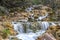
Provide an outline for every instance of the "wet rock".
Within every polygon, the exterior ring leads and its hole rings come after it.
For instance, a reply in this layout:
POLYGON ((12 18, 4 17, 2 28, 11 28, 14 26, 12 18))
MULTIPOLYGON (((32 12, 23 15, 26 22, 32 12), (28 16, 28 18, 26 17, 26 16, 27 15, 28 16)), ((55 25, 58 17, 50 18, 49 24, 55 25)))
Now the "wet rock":
POLYGON ((56 33, 56 38, 59 40, 60 40, 60 31, 59 29, 56 33))
POLYGON ((0 23, 0 31, 4 30, 4 28, 0 23))
POLYGON ((55 25, 53 25, 50 27, 49 28, 47 31, 47 32, 52 34, 57 40, 60 40, 60 26, 58 25, 53 26, 55 25))
POLYGON ((18 38, 16 37, 12 37, 12 38, 8 40, 18 40, 18 38))
POLYGON ((8 29, 11 35, 16 35, 17 32, 14 31, 13 26, 11 22, 5 21, 7 22, 3 22, 3 25, 5 29, 8 29))
POLYGON ((56 40, 53 36, 53 35, 46 33, 42 36, 38 37, 38 39, 36 40, 56 40))
POLYGON ((2 6, 0 6, 0 11, 1 15, 5 15, 3 14, 9 15, 9 13, 8 9, 2 6))

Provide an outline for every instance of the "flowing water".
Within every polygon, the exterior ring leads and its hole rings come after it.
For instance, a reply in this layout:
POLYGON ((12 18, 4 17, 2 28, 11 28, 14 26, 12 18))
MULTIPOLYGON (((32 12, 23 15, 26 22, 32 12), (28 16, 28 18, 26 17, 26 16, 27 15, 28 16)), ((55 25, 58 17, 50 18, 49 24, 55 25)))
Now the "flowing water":
MULTIPOLYGON (((38 25, 39 23, 39 27, 37 24, 37 28, 36 25, 34 26, 35 25, 31 22, 22 23, 20 22, 12 22, 13 27, 14 25, 14 29, 18 34, 15 36, 13 37, 16 37, 21 40, 36 40, 38 36, 41 36, 44 32, 45 34, 45 32, 49 26, 49 23, 44 21, 42 22, 37 22, 38 25), (34 31, 35 28, 35 33, 34 31), (32 27, 32 25, 33 25, 33 26, 32 27), (40 29, 39 30, 39 28, 40 28, 40 29)), ((11 39, 10 38, 10 40, 11 40, 11 39)))
MULTIPOLYGON (((11 38, 13 37, 17 37, 18 39, 19 40, 36 40, 38 36, 40 36, 44 33, 45 33, 47 29, 50 25, 48 22, 44 21, 42 22, 38 22, 34 25, 36 26, 31 26, 35 23, 29 22, 24 23, 22 22, 23 23, 19 22, 12 22, 13 27, 14 25, 14 29, 18 34, 15 36, 11 36, 11 37, 10 40, 13 40, 11 38), (32 31, 35 29, 36 32, 32 31), (38 24, 37 26, 35 25, 38 24), (38 27, 38 25, 39 25, 39 26, 38 27), (37 32, 37 30, 38 30, 38 31, 37 32)), ((51 25, 55 25, 57 24, 54 24, 52 21, 51 25)))
POLYGON ((47 17, 48 15, 48 13, 46 13, 45 16, 40 16, 39 15, 38 20, 41 20, 47 17))
MULTIPOLYGON (((12 36, 14 37, 16 37, 20 40, 36 40, 38 36, 41 36, 44 32, 45 34, 45 32, 49 26, 49 23, 45 21, 41 22, 39 22, 38 20, 36 24, 32 22, 28 22, 24 23, 22 22, 23 23, 19 22, 12 22, 13 27, 14 25, 14 29, 18 34, 15 36, 12 36)), ((42 19, 47 17, 48 15, 47 13, 46 15, 38 18, 39 20, 43 20, 42 19)), ((12 37, 11 35, 10 40, 13 40, 11 39, 12 37)), ((29 7, 30 11, 32 10, 30 9, 29 7)))

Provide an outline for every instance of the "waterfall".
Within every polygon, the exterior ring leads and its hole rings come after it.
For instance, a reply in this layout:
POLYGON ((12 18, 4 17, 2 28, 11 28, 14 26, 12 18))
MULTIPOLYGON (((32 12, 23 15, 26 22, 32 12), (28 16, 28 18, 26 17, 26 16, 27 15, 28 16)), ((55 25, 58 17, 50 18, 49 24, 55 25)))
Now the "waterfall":
POLYGON ((26 24, 27 26, 26 30, 27 29, 26 31, 28 32, 24 33, 24 28, 22 24, 23 23, 17 22, 12 22, 13 27, 14 25, 14 30, 18 33, 15 37, 19 38, 17 39, 26 40, 36 40, 38 36, 41 36, 44 32, 45 34, 46 29, 48 28, 49 24, 48 22, 42 21, 44 22, 40 22, 40 24, 42 27, 42 29, 37 32, 36 33, 32 32, 33 31, 29 29, 31 23, 27 22, 26 24))
MULTIPOLYGON (((19 38, 17 39, 26 40, 36 40, 38 36, 41 36, 44 32, 45 34, 46 29, 49 27, 49 23, 44 21, 43 22, 39 22, 39 25, 41 25, 41 29, 38 31, 34 33, 30 28, 31 26, 29 25, 33 25, 29 22, 25 23, 25 25, 28 25, 24 27, 22 23, 18 22, 12 22, 13 27, 14 25, 14 29, 18 34, 15 36, 13 36, 19 38), (26 29, 25 30, 25 28, 26 28, 26 29), (26 32, 25 33, 25 31, 26 31, 26 32)), ((48 14, 47 12, 45 16, 41 16, 37 19, 40 20, 41 20, 47 17, 48 15, 48 14)), ((25 10, 28 12, 32 11, 32 7, 28 8, 25 10)), ((34 15, 32 13, 32 16, 31 15, 32 19, 34 18, 32 17, 34 15)))
POLYGON ((45 16, 41 16, 37 19, 40 20, 41 20, 47 17, 48 15, 48 14, 47 12, 45 16))
POLYGON ((14 22, 12 22, 13 27, 14 25, 14 30, 18 33, 23 33, 24 32, 23 27, 24 26, 20 23, 14 22))
POLYGON ((42 30, 46 30, 49 26, 49 23, 45 21, 41 23, 42 29, 42 30))

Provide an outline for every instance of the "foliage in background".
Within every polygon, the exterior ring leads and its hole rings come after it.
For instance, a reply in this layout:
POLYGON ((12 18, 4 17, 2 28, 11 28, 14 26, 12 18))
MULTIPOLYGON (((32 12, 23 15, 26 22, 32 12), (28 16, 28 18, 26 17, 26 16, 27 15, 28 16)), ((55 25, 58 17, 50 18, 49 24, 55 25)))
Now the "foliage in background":
POLYGON ((34 4, 37 4, 35 5, 39 4, 48 5, 52 7, 54 9, 58 7, 60 7, 60 1, 58 0, 1 0, 0 2, 0 6, 6 7, 6 8, 10 9, 11 8, 15 10, 14 8, 18 9, 19 6, 21 9, 24 9, 34 4))
POLYGON ((0 6, 4 7, 5 8, 10 9, 7 11, 11 11, 14 10, 14 11, 18 10, 19 7, 19 10, 22 10, 29 6, 31 3, 29 1, 25 0, 1 0, 0 2, 0 6))
POLYGON ((4 14, 9 15, 9 13, 8 9, 2 6, 0 6, 0 16, 4 15, 6 15, 4 14))
POLYGON ((32 0, 32 3, 35 5, 37 5, 41 3, 40 0, 32 0))
POLYGON ((0 15, 10 15, 9 11, 10 12, 21 11, 21 10, 24 11, 24 9, 32 5, 36 5, 40 4, 48 6, 52 8, 56 15, 56 12, 59 8, 60 10, 60 0, 0 0, 0 15))

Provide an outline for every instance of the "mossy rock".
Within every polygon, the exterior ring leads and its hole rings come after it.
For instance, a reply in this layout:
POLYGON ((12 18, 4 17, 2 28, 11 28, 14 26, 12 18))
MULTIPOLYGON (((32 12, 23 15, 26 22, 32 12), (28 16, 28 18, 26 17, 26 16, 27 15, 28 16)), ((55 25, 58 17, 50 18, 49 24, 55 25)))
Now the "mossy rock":
POLYGON ((5 7, 1 6, 0 7, 0 16, 7 15, 9 14, 9 12, 5 7))

